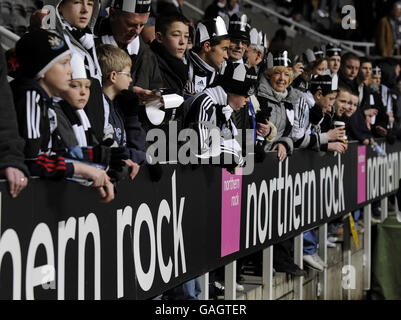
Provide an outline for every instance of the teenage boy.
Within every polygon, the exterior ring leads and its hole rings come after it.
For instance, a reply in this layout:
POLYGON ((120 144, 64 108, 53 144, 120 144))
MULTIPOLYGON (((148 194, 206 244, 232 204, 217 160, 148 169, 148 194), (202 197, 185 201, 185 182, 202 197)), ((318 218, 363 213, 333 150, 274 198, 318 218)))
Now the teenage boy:
POLYGON ((114 129, 114 139, 120 148, 125 146, 129 161, 127 163, 132 169, 132 173, 137 173, 139 169, 138 163, 144 162, 145 159, 138 159, 138 149, 144 152, 145 146, 145 136, 138 120, 138 106, 139 102, 137 97, 133 92, 128 90, 132 82, 131 71, 132 66, 130 56, 123 50, 113 45, 100 45, 97 49, 98 58, 103 75, 103 90, 110 109, 110 116, 109 121, 114 129), (138 131, 134 130, 136 127, 138 131))
MULTIPOLYGON (((102 93, 101 84, 102 75, 97 60, 93 33, 100 9, 100 0, 57 0, 53 1, 47 0, 44 4, 51 4, 56 6, 56 30, 64 39, 72 51, 81 55, 90 74, 91 80, 91 93, 86 108, 86 112, 91 122, 93 131, 96 137, 99 141, 103 140, 105 135, 110 131, 110 127, 107 121, 108 117, 108 111, 105 107, 102 93)), ((36 24, 30 26, 30 30, 41 28, 41 22, 44 17, 43 12, 39 11, 35 13, 39 18, 30 21, 36 21, 36 24)))
MULTIPOLYGON (((185 109, 190 110, 185 119, 185 127, 193 129, 197 134, 198 140, 196 144, 197 148, 195 156, 199 158, 219 158, 219 165, 233 172, 235 168, 243 166, 245 162, 241 146, 238 142, 238 132, 233 120, 233 113, 244 108, 249 101, 250 92, 252 87, 256 84, 256 78, 254 70, 248 68, 245 64, 228 62, 222 73, 218 77, 213 85, 202 92, 189 99, 184 102, 185 109), (210 139, 211 132, 209 127, 206 123, 221 130, 222 136, 217 144, 210 139), (219 145, 220 142, 220 147, 215 149, 213 145, 219 145)), ((169 292, 169 296, 173 295, 188 298, 196 299, 200 292, 200 288, 199 279, 194 279, 176 288, 169 292), (188 288, 194 288, 189 291, 188 288)), ((222 288, 220 284, 214 281, 214 274, 211 274, 211 287, 213 296, 218 288, 222 288)))
POLYGON ((111 3, 109 17, 100 22, 98 38, 99 42, 103 44, 111 44, 117 46, 127 52, 131 59, 132 66, 130 71, 133 80, 132 84, 134 92, 139 96, 142 102, 147 102, 156 98, 152 90, 162 88, 163 83, 158 66, 156 58, 152 52, 142 39, 140 35, 149 18, 151 9, 152 1, 132 0, 116 0, 111 3))
POLYGON ((350 91, 350 99, 346 109, 345 112, 346 117, 351 118, 352 115, 357 111, 359 104, 359 96, 356 92, 350 91))
POLYGON ((63 150, 57 131, 57 117, 54 111, 52 98, 64 91, 68 90, 71 80, 72 71, 70 65, 71 52, 62 38, 55 34, 44 30, 38 30, 24 35, 17 43, 16 52, 20 67, 21 76, 13 82, 13 91, 17 114, 20 136, 26 140, 25 153, 26 161, 32 175, 52 179, 69 178, 79 176, 93 181, 93 186, 98 188, 104 202, 110 202, 114 197, 114 190, 110 179, 104 171, 78 162, 68 163, 60 155, 63 150))
POLYGON ((322 127, 325 115, 331 113, 338 92, 338 88, 336 78, 332 79, 328 74, 323 76, 315 76, 310 83, 310 88, 307 94, 313 96, 314 105, 310 106, 306 103, 303 96, 295 106, 295 119, 292 131, 291 136, 294 141, 294 146, 298 148, 309 148, 318 151, 336 151, 340 153, 344 153, 346 149, 346 144, 337 141, 342 139, 345 135, 345 128, 341 127, 324 132, 322 127))
POLYGON ((232 116, 234 112, 243 109, 249 101, 250 92, 257 80, 253 68, 248 68, 245 64, 228 62, 221 75, 219 75, 215 83, 203 92, 186 101, 184 104, 191 106, 186 109, 190 110, 185 120, 186 127, 193 128, 198 134, 198 155, 203 157, 208 155, 215 156, 209 138, 209 127, 204 124, 208 122, 214 126, 218 127, 224 134, 224 138, 221 142, 220 156, 227 152, 235 161, 235 163, 221 163, 222 167, 233 168, 244 164, 241 147, 235 139, 238 133, 232 116))
MULTIPOLYGON (((328 75, 318 76, 313 77, 310 83, 310 87, 308 94, 312 95, 315 102, 314 106, 309 109, 308 104, 304 102, 302 97, 295 109, 296 118, 293 129, 292 136, 295 142, 294 147, 314 149, 316 151, 335 151, 339 153, 344 153, 347 148, 346 143, 340 142, 345 137, 345 126, 330 130, 326 133, 322 123, 329 118, 324 116, 331 113, 338 94, 338 81, 337 76, 332 77, 328 75)), ((327 265, 317 254, 317 239, 316 230, 312 230, 304 233, 303 237, 304 241, 304 251, 303 260, 308 267, 317 271, 322 272, 327 265)), ((331 127, 330 123, 327 127, 331 127)))
POLYGON ((329 59, 329 66, 330 72, 332 76, 338 73, 340 69, 341 65, 341 55, 342 49, 339 47, 332 44, 328 44, 326 47, 326 55, 329 59))
POLYGON ((163 81, 163 85, 162 87, 183 96, 183 90, 188 78, 188 66, 182 61, 188 44, 189 35, 189 20, 179 13, 174 14, 164 15, 157 17, 155 26, 156 38, 150 46, 156 57, 163 81))
POLYGON ((230 43, 229 37, 224 20, 220 17, 217 18, 198 23, 195 34, 195 37, 193 49, 188 53, 188 80, 185 89, 185 98, 188 98, 205 90, 208 86, 212 84, 216 77, 218 71, 221 67, 224 61, 228 59, 228 50, 230 43))
POLYGON ((342 121, 346 123, 348 119, 345 114, 345 111, 349 108, 348 105, 349 104, 351 99, 351 95, 349 90, 344 88, 339 88, 339 91, 336 99, 334 103, 334 111, 335 109, 333 120, 336 121, 342 121))

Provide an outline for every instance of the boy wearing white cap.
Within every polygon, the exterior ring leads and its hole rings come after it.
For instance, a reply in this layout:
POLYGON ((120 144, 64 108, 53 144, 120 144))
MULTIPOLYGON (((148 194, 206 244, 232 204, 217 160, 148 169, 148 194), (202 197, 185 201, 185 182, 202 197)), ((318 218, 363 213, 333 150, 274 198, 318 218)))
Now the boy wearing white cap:
POLYGON ((195 37, 193 49, 188 54, 188 80, 184 90, 185 90, 185 98, 188 98, 205 90, 214 80, 224 61, 228 60, 228 51, 230 43, 230 39, 226 27, 224 20, 220 17, 217 18, 198 23, 195 33, 195 37))

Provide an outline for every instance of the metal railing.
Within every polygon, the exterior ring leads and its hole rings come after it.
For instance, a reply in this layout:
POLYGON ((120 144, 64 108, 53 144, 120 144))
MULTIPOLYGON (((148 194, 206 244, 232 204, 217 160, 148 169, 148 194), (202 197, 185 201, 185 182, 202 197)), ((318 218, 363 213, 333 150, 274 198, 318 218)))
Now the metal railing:
POLYGON ((15 46, 16 42, 20 39, 20 37, 2 26, 0 26, 0 37, 2 41, 2 44, 5 49, 9 49, 15 46))
MULTIPOLYGON (((291 19, 282 15, 277 12, 251 0, 243 0, 243 2, 251 5, 256 8, 257 8, 266 13, 274 16, 280 19, 293 26, 305 31, 309 34, 314 36, 325 42, 330 43, 341 46, 342 48, 359 56, 363 56, 365 54, 359 50, 355 50, 350 44, 350 42, 347 43, 341 40, 335 39, 331 37, 322 34, 310 28, 291 19)), ((353 46, 357 46, 357 43, 352 43, 353 46)))
MULTIPOLYGON (((249 0, 243 0, 243 2, 261 10, 266 13, 274 16, 284 21, 292 26, 296 27, 303 30, 309 34, 314 36, 325 42, 335 44, 341 46, 342 48, 359 56, 370 55, 371 50, 376 44, 369 42, 358 42, 346 41, 338 39, 333 38, 322 34, 316 31, 285 16, 267 7, 253 1, 249 0), (354 49, 359 47, 363 48, 363 51, 358 50, 354 49)), ((184 4, 186 6, 197 13, 203 16, 205 12, 192 4, 186 1, 184 4)))

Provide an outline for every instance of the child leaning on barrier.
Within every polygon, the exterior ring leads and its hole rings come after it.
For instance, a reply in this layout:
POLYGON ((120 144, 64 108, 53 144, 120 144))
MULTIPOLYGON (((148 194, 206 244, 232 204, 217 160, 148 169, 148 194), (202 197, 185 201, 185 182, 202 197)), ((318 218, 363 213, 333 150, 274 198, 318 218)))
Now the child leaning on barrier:
POLYGON ((92 186, 97 188, 104 202, 110 202, 114 197, 113 185, 105 171, 80 163, 67 163, 61 155, 64 150, 57 128, 58 124, 52 98, 63 91, 68 90, 71 79, 72 70, 70 66, 71 52, 63 39, 54 33, 43 30, 38 30, 24 35, 17 43, 16 52, 21 74, 12 84, 20 136, 24 138, 26 143, 24 151, 28 167, 32 175, 50 179, 57 179, 79 177, 94 181, 92 186))
POLYGON ((328 75, 322 76, 314 76, 310 83, 310 88, 305 94, 306 100, 303 96, 295 106, 295 118, 291 136, 294 141, 294 146, 300 148, 308 148, 317 151, 335 151, 343 154, 347 150, 347 145, 342 141, 345 136, 345 125, 331 130, 332 117, 331 119, 334 103, 338 93, 338 89, 336 76, 332 78, 328 75), (309 105, 308 101, 313 101, 314 105, 309 105))
POLYGON ((98 46, 97 53, 103 76, 103 91, 110 110, 109 123, 114 127, 114 139, 117 143, 119 147, 123 147, 128 158, 124 160, 131 169, 131 180, 139 172, 139 164, 146 162, 145 145, 145 134, 138 119, 138 112, 139 100, 135 93, 128 90, 132 81, 131 74, 131 59, 127 53, 121 49, 115 46, 106 44, 98 46))
POLYGON ((68 90, 61 92, 59 96, 63 99, 54 105, 56 113, 60 123, 58 131, 66 147, 66 157, 79 161, 90 163, 101 168, 107 168, 107 172, 114 182, 118 181, 117 177, 124 178, 119 173, 124 171, 124 167, 128 172, 128 168, 124 161, 128 156, 124 156, 124 148, 113 147, 114 139, 107 139, 99 144, 93 132, 91 123, 85 111, 90 95, 91 80, 81 56, 75 53, 71 57, 72 77, 68 90))

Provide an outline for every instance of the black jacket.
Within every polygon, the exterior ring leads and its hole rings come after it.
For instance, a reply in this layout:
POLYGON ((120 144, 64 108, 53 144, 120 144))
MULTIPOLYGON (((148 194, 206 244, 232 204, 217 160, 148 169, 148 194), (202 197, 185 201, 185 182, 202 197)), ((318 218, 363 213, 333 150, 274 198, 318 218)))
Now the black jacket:
POLYGON ((350 135, 351 140, 357 140, 361 142, 362 142, 367 139, 373 138, 373 134, 371 130, 368 129, 365 118, 364 111, 360 108, 358 108, 356 112, 351 116, 349 126, 350 124, 350 135))
POLYGON ((157 59, 158 65, 163 81, 163 88, 169 89, 169 91, 174 92, 183 96, 184 87, 188 78, 188 69, 183 61, 170 55, 163 45, 159 44, 156 39, 151 43, 150 47, 157 59))
POLYGON ((64 158, 61 156, 65 151, 65 146, 58 133, 57 126, 57 117, 53 105, 53 101, 47 94, 37 81, 25 78, 18 78, 11 83, 13 91, 15 105, 19 127, 19 135, 26 140, 24 151, 27 165, 32 175, 52 179, 60 179, 66 177, 72 177, 74 170, 72 163, 66 163, 64 158))
POLYGON ((7 68, 3 50, 0 45, 0 111, 0 169, 4 169, 8 167, 18 168, 24 172, 26 176, 29 176, 29 172, 24 162, 24 141, 18 134, 18 128, 16 115, 13 100, 12 93, 6 77, 7 73, 7 68))
POLYGON ((120 147, 125 146, 130 160, 136 163, 141 164, 146 162, 146 135, 138 118, 138 108, 137 101, 134 94, 128 90, 123 92, 112 102, 107 97, 107 101, 110 105, 110 116, 109 121, 113 126, 115 133, 115 139, 118 143, 120 147))

